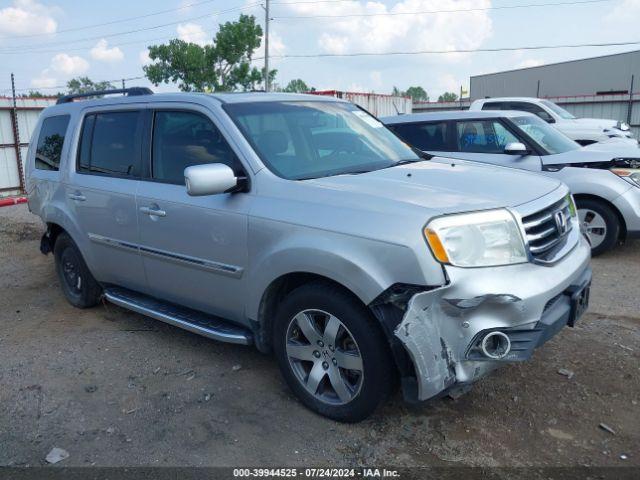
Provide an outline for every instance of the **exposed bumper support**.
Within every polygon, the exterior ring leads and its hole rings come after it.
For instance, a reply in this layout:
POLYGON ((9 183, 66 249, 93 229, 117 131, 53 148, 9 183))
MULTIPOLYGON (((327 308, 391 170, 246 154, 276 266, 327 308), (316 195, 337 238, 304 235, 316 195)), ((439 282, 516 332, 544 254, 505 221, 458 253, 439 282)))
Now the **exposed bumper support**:
POLYGON ((412 359, 416 373, 417 388, 405 388, 405 396, 418 396, 406 400, 425 400, 458 386, 474 382, 505 362, 524 361, 531 357, 534 350, 558 333, 567 323, 571 315, 571 294, 589 283, 591 278, 589 246, 582 239, 578 246, 560 262, 552 267, 536 266, 530 264, 484 269, 470 269, 448 268, 447 272, 451 280, 448 286, 414 295, 408 305, 405 315, 394 332, 412 359), (511 349, 505 357, 497 360, 482 355, 479 343, 486 334, 493 331, 505 332, 511 342, 511 349))

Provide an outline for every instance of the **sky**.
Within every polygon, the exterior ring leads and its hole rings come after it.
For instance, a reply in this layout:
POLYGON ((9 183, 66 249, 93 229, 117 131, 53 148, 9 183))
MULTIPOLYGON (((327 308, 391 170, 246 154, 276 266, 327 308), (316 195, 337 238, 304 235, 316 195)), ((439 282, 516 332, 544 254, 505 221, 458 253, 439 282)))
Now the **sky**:
MULTIPOLYGON (((465 50, 546 45, 639 42, 640 0, 589 0, 569 5, 548 5, 586 0, 315 0, 271 0, 270 45, 271 67, 278 70, 276 83, 283 85, 298 77, 314 88, 366 92, 389 93, 395 85, 402 90, 414 85, 422 86, 433 101, 444 91, 459 92, 461 87, 468 89, 470 76, 486 73, 639 49, 639 45, 439 54, 347 56, 301 58, 294 55, 374 53, 465 50)), ((19 94, 32 89, 47 93, 61 91, 69 79, 82 75, 97 81, 144 76, 142 67, 149 62, 147 47, 176 37, 202 45, 211 41, 221 23, 237 19, 240 13, 253 14, 264 24, 264 11, 258 0, 174 0, 93 2, 65 0, 0 0, 0 95, 6 95, 10 86, 10 72, 14 73, 19 94)), ((177 86, 171 84, 152 87, 157 91, 177 91, 177 86)), ((151 86, 145 78, 126 81, 128 85, 151 86)), ((262 57, 264 53, 262 46, 253 56, 262 57)), ((256 59, 253 63, 261 69, 263 60, 256 59)))

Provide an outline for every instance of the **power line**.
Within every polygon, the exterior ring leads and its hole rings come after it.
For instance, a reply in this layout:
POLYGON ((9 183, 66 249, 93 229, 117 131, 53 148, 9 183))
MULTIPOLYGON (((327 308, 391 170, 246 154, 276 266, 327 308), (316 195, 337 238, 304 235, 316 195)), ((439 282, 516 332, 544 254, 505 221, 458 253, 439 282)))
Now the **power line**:
POLYGON ((5 36, 0 37, 0 39, 29 38, 55 35, 89 29, 121 23, 150 17, 182 10, 198 6, 211 3, 218 0, 206 0, 200 2, 184 5, 178 8, 158 11, 142 15, 124 18, 107 22, 60 30, 50 33, 29 34, 25 35, 5 36))
MULTIPOLYGON (((162 28, 205 18, 241 10, 252 8, 260 4, 256 2, 245 6, 232 8, 177 21, 133 30, 109 34, 59 42, 49 43, 49 47, 54 46, 70 44, 87 41, 98 40, 106 38, 111 38, 119 36, 162 28)), ((38 45, 17 45, 15 46, 8 46, 4 48, 4 51, 15 51, 15 49, 22 49, 21 52, 28 52, 40 46, 38 45)))
MULTIPOLYGON (((18 91, 28 91, 47 90, 51 90, 64 89, 68 88, 66 84, 64 85, 60 85, 48 87, 39 87, 17 88, 14 90, 18 91)), ((134 76, 136 77, 120 78, 112 80, 100 80, 93 83, 99 83, 103 82, 114 83, 123 81, 130 81, 143 79, 147 78, 144 76, 134 76)), ((11 90, 10 88, 0 90, 0 91, 5 92, 11 90)))
MULTIPOLYGON (((608 2, 613 0, 583 0, 579 1, 575 1, 552 3, 513 5, 501 6, 483 7, 463 9, 436 10, 412 12, 392 12, 370 13, 331 15, 303 15, 277 16, 273 17, 274 20, 287 19, 305 19, 328 18, 372 17, 383 16, 391 16, 414 15, 448 13, 457 13, 481 11, 511 9, 528 8, 554 6, 581 5, 608 2)), ((312 3, 310 2, 301 2, 304 3, 312 3)))
POLYGON ((416 55, 429 54, 475 53, 486 52, 497 52, 521 50, 537 50, 548 49, 571 48, 595 47, 623 46, 640 44, 640 40, 638 41, 601 43, 579 44, 544 45, 534 46, 503 47, 489 48, 441 50, 404 51, 384 52, 359 52, 338 54, 338 53, 293 54, 271 55, 272 58, 311 58, 334 57, 384 56, 416 55))
MULTIPOLYGON (((146 39, 132 40, 132 41, 109 44, 109 48, 139 44, 148 44, 148 43, 178 38, 176 34, 168 35, 146 39)), ((87 47, 67 48, 65 49, 65 53, 74 52, 78 52, 90 50, 95 47, 92 45, 87 47)), ((60 53, 60 49, 55 49, 51 50, 31 50, 27 52, 31 54, 60 53)), ((24 55, 25 51, 0 51, 0 55, 24 55)))
POLYGON ((359 2, 359 0, 312 0, 310 1, 301 1, 279 2, 270 2, 273 4, 284 5, 307 4, 330 3, 339 3, 350 2, 352 3, 359 2))

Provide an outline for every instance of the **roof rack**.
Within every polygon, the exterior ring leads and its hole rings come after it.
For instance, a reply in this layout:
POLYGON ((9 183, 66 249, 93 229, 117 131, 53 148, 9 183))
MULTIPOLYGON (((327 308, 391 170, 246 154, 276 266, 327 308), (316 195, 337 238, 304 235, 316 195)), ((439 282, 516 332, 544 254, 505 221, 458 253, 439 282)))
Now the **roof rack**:
POLYGON ((85 93, 65 95, 59 98, 56 103, 57 104, 72 103, 75 99, 100 96, 111 94, 125 94, 128 96, 137 96, 154 94, 152 90, 146 87, 131 87, 131 88, 94 91, 85 93))

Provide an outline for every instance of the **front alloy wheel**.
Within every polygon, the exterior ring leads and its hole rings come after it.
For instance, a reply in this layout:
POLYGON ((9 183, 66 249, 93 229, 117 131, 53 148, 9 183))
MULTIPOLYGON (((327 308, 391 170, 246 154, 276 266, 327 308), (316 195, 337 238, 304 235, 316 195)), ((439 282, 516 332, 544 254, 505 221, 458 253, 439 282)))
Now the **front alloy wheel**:
POLYGON ((287 332, 286 350, 290 366, 299 381, 311 395, 320 401, 329 404, 339 405, 348 403, 359 393, 363 380, 363 363, 357 343, 347 328, 337 317, 320 310, 303 310, 290 320, 287 332))
POLYGON ((589 240, 591 245, 594 249, 600 246, 606 237, 607 233, 607 226, 603 217, 595 211, 588 209, 581 209, 578 213, 580 222, 589 240))
POLYGON ((615 246, 619 239, 621 227, 620 221, 618 216, 609 205, 602 201, 589 198, 587 199, 578 199, 577 204, 578 216, 581 227, 590 242, 592 255, 596 256, 609 250, 615 246))
POLYGON ((282 375, 291 389, 305 406, 322 415, 342 422, 357 422, 367 417, 389 396, 396 384, 396 373, 388 342, 380 325, 371 312, 358 298, 343 288, 329 282, 319 280, 298 287, 288 294, 280 304, 273 324, 273 347, 282 375))

